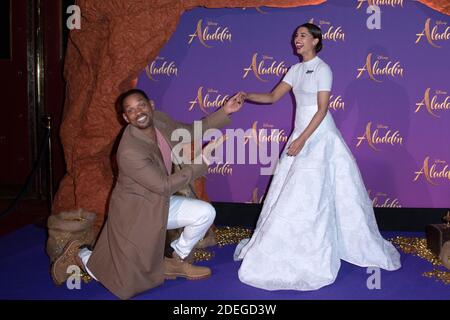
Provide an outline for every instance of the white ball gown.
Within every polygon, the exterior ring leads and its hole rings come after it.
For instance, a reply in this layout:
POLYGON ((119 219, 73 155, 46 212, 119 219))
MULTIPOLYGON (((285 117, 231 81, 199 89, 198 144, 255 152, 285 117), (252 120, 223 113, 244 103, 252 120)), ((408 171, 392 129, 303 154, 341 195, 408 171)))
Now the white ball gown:
MULTIPOLYGON (((374 215, 374 211, 355 160, 335 124, 331 115, 328 111, 322 122, 306 142, 300 153, 294 157, 289 157, 284 150, 277 167, 252 238, 244 240, 236 247, 235 260, 242 260, 238 275, 242 282, 252 286, 269 290, 291 289, 296 290, 315 290, 335 282, 341 259, 362 267, 377 267, 388 270, 395 270, 401 267, 400 256, 394 246, 380 235, 374 215)), ((286 145, 287 146, 304 130, 318 109, 317 102, 317 91, 331 91, 332 77, 331 68, 317 56, 310 60, 292 66, 283 80, 291 86, 296 99, 296 108, 295 127, 286 145)))

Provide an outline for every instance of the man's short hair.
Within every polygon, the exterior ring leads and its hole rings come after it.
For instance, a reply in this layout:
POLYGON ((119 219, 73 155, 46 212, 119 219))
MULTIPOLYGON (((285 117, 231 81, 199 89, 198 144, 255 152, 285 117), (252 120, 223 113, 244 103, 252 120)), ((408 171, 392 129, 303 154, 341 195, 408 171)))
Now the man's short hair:
POLYGON ((134 88, 122 93, 119 97, 118 100, 117 104, 118 110, 119 113, 123 113, 125 112, 123 102, 124 104, 124 100, 129 96, 135 94, 139 94, 145 98, 148 102, 149 99, 147 95, 143 90, 134 88))

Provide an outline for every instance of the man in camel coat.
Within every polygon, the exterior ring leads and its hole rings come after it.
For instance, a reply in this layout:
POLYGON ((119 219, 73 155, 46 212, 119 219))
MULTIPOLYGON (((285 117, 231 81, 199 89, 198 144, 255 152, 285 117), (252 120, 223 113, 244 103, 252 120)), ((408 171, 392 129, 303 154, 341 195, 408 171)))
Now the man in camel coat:
MULTIPOLYGON (((133 89, 122 94, 119 100, 124 119, 128 124, 122 136, 116 156, 119 170, 118 179, 110 199, 108 217, 93 251, 84 248, 80 250, 80 244, 77 240, 69 242, 62 254, 52 265, 52 277, 56 283, 61 284, 68 278, 67 267, 71 264, 77 264, 121 299, 126 299, 163 283, 165 279, 172 279, 182 277, 195 280, 209 277, 212 271, 206 267, 195 266, 183 260, 187 257, 198 241, 202 239, 215 218, 215 210, 209 203, 195 199, 172 195, 177 191, 188 186, 197 178, 205 174, 210 160, 208 156, 217 145, 217 141, 209 144, 203 149, 200 164, 184 164, 181 170, 172 173, 171 151, 177 142, 171 141, 171 134, 178 129, 187 129, 193 138, 193 125, 187 125, 174 121, 165 113, 154 110, 154 102, 149 100, 144 91, 133 89), (164 257, 166 230, 185 227, 179 238, 173 241, 170 246, 173 251, 170 257, 164 257)), ((202 120, 202 130, 226 126, 230 121, 229 114, 238 111, 242 106, 242 97, 238 94, 233 97, 220 109, 202 120)))

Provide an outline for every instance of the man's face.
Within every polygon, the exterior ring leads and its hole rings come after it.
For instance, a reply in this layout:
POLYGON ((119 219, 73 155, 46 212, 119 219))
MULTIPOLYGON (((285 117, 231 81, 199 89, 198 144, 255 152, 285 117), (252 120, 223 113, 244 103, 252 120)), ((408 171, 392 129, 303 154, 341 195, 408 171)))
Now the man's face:
POLYGON ((131 95, 124 99, 123 104, 123 110, 124 108, 123 116, 126 122, 140 129, 145 129, 153 126, 153 117, 154 105, 153 101, 149 101, 139 93, 136 93, 131 95))

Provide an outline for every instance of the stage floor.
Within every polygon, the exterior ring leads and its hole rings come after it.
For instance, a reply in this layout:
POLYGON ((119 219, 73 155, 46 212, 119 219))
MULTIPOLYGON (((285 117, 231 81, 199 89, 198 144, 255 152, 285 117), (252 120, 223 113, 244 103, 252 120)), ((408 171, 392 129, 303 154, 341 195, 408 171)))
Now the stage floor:
MULTIPOLYGON (((215 255, 213 259, 199 264, 206 265, 212 269, 213 275, 208 279, 197 281, 189 281, 184 279, 168 280, 162 285, 139 295, 133 299, 140 300, 298 300, 400 300, 433 299, 437 300, 450 299, 450 286, 434 279, 423 277, 422 273, 433 269, 432 265, 424 259, 402 253, 402 268, 394 272, 381 271, 381 289, 367 289, 367 279, 371 276, 366 269, 343 262, 338 276, 334 284, 312 292, 286 291, 267 291, 247 286, 239 281, 237 274, 240 263, 232 260, 235 244, 222 247, 214 247, 210 249, 215 255)), ((49 259, 45 252, 46 230, 33 225, 29 225, 13 233, 0 237, 0 299, 7 299, 95 300, 99 299, 106 300, 117 299, 100 284, 94 281, 87 283, 81 282, 81 288, 69 290, 65 285, 57 287, 53 284, 49 272, 49 259)), ((420 233, 402 232, 383 232, 384 238, 390 238, 398 235, 415 237, 424 235, 420 233)))

